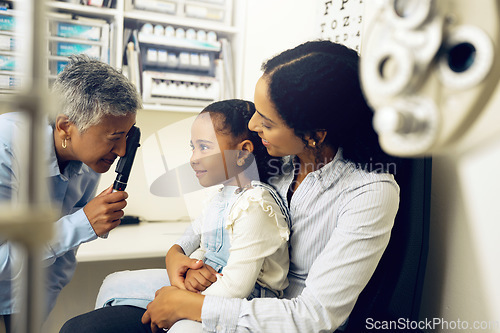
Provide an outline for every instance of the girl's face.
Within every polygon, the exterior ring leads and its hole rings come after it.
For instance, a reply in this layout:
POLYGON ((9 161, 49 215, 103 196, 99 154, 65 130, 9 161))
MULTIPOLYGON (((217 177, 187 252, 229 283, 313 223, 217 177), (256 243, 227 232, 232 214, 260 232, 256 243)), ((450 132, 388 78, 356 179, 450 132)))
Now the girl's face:
POLYGON ((96 172, 101 173, 108 171, 115 159, 119 156, 124 156, 126 151, 126 137, 128 132, 136 121, 136 115, 130 115, 121 117, 111 116, 105 116, 99 124, 90 127, 81 134, 73 123, 69 126, 70 134, 70 143, 66 144, 70 154, 68 160, 77 160, 82 162, 87 165, 96 172))
POLYGON ((254 99, 256 110, 249 123, 249 129, 258 133, 262 140, 263 145, 267 148, 268 153, 272 156, 280 157, 290 155, 298 155, 305 150, 305 145, 301 138, 295 135, 294 130, 288 127, 276 109, 268 94, 268 81, 262 76, 256 84, 254 99))
POLYGON ((207 187, 219 184, 232 185, 234 178, 242 169, 236 165, 238 151, 238 147, 233 144, 232 136, 216 133, 209 113, 201 113, 195 120, 191 129, 191 141, 192 155, 190 161, 191 166, 196 173, 200 185, 207 187))

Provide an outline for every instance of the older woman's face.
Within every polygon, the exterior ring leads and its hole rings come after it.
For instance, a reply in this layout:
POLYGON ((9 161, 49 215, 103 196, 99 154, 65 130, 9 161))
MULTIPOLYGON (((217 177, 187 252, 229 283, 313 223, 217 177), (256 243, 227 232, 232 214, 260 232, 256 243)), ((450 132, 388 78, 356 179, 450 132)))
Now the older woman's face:
POLYGON ((268 91, 269 84, 264 77, 261 77, 256 84, 254 99, 256 110, 250 121, 248 126, 250 130, 257 132, 262 139, 262 143, 266 147, 269 154, 273 156, 277 156, 298 155, 304 151, 305 147, 304 143, 284 121, 279 114, 269 96, 268 91))
POLYGON ((71 136, 71 142, 68 146, 72 153, 74 159, 83 162, 95 171, 101 173, 107 172, 115 160, 119 156, 124 156, 126 151, 126 138, 127 134, 136 121, 136 115, 129 115, 120 117, 112 116, 105 116, 99 124, 90 127, 82 133, 78 132, 75 126, 71 136))

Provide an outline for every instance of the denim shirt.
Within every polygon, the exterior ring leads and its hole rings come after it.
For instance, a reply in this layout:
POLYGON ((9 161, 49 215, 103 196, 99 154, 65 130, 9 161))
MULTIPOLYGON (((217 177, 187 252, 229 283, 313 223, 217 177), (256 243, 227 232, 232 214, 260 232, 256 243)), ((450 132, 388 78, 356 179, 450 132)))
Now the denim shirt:
MULTIPOLYGON (((58 295, 61 290, 71 279, 76 268, 76 252, 80 244, 98 238, 82 209, 95 195, 100 175, 81 162, 71 161, 62 174, 59 168, 53 141, 53 129, 48 123, 45 135, 47 179, 51 201, 57 213, 61 218, 54 223, 54 235, 51 241, 46 245, 42 255, 44 268, 46 266, 46 299, 45 316, 49 313, 54 306, 58 295)), ((19 135, 27 133, 26 123, 21 113, 14 112, 0 115, 0 204, 14 207, 22 184, 20 166, 27 162, 22 160, 22 155, 18 143, 19 135)), ((23 252, 15 245, 0 236, 0 315, 12 314, 19 311, 18 296, 20 289, 20 282, 18 277, 22 270, 23 252)))
POLYGON ((202 232, 202 241, 201 246, 205 251, 205 263, 213 267, 217 272, 221 272, 223 268, 227 265, 227 261, 229 257, 230 242, 228 234, 224 227, 231 208, 242 192, 235 194, 238 188, 237 186, 224 186, 220 191, 213 199, 210 204, 205 215, 202 232))

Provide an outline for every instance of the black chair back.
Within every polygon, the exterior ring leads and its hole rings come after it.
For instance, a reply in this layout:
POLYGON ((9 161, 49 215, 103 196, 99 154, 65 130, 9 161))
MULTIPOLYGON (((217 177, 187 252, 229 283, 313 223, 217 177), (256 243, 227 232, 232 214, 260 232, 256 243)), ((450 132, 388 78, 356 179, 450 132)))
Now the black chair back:
MULTIPOLYGON (((396 217, 389 244, 373 276, 360 295, 350 316, 346 332, 352 333, 373 332, 375 321, 393 321, 404 320, 417 321, 419 312, 428 248, 430 208, 431 158, 422 159, 402 159, 397 162, 395 177, 400 187, 400 206, 396 217)), ((397 328, 393 330, 384 330, 384 332, 411 332, 407 329, 402 330, 397 328)))

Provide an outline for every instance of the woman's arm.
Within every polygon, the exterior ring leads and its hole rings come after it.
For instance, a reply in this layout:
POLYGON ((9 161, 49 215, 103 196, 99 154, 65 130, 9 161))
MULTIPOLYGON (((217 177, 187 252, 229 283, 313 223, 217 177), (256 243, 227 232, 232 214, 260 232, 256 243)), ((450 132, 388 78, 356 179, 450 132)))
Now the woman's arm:
MULTIPOLYGON (((4 210, 15 207, 14 203, 17 201, 18 189, 18 184, 17 175, 19 167, 11 149, 0 140, 0 204, 4 210)), ((18 253, 12 244, 2 237, 0 240, 0 281, 9 280, 14 276, 18 275, 19 271, 22 266, 22 260, 19 258, 18 253)))
POLYGON ((164 287, 157 291, 153 302, 149 303, 147 309, 142 318, 142 322, 145 324, 150 324, 153 333, 162 332, 161 328, 169 328, 178 321, 182 319, 190 319, 196 321, 201 321, 201 310, 205 296, 197 293, 190 292, 186 290, 182 290, 172 286, 164 287))
MULTIPOLYGON (((81 179, 75 183, 82 184, 78 187, 68 187, 66 196, 67 195, 73 198, 75 204, 70 207, 63 207, 63 216, 56 221, 53 228, 54 232, 52 239, 46 246, 43 256, 45 266, 50 266, 55 262, 57 258, 72 250, 76 249, 80 244, 96 239, 97 235, 85 212, 85 208, 88 203, 94 199, 100 178, 98 174, 92 172, 80 175, 81 179), (78 195, 78 200, 74 199, 78 195)), ((48 177, 47 182, 57 181, 48 177)), ((50 184, 55 187, 55 184, 50 184)))

